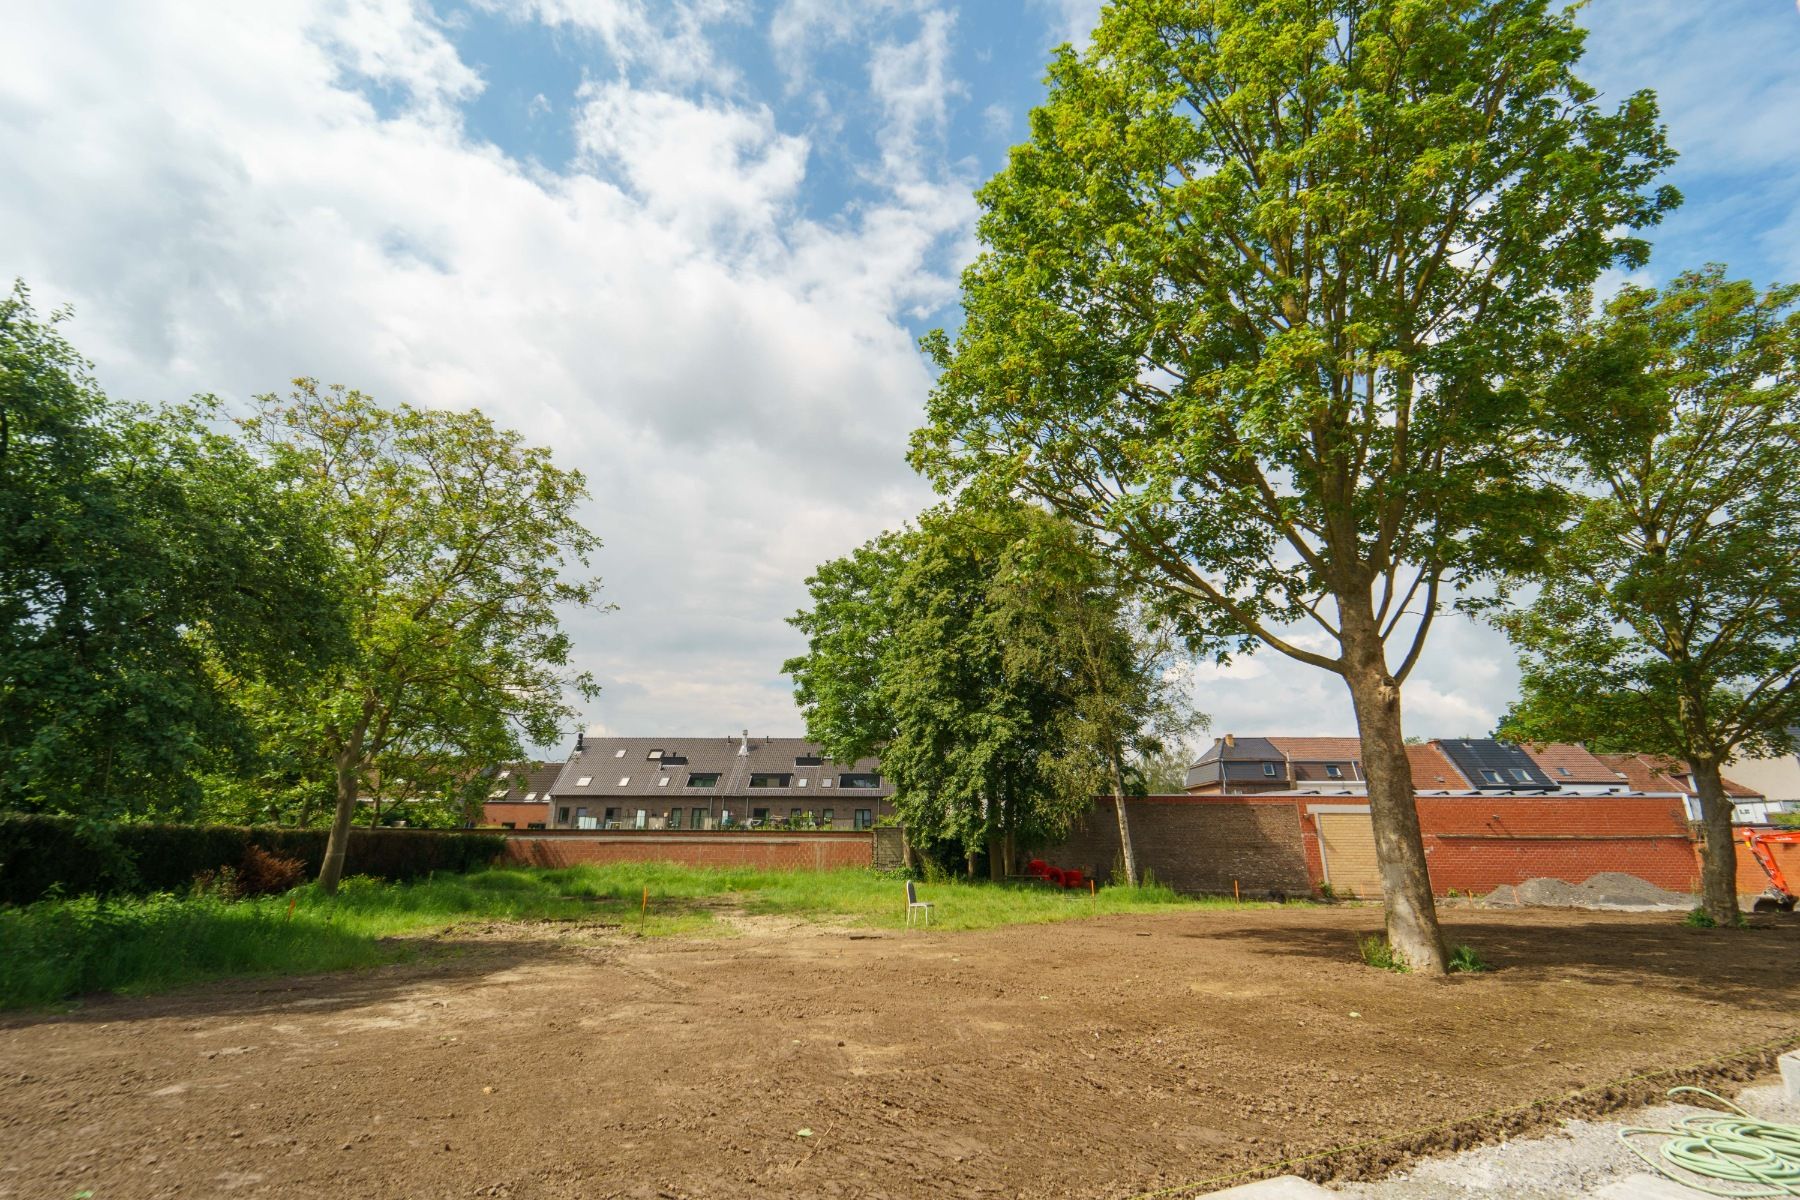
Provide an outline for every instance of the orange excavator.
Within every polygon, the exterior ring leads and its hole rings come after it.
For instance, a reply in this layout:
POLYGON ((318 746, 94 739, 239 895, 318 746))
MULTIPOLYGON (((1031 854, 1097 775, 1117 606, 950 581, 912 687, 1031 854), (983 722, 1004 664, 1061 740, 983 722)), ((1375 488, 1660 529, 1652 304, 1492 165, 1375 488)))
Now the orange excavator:
POLYGON ((1771 849, 1774 844, 1800 844, 1800 829, 1776 830, 1758 830, 1748 829, 1743 832, 1743 842, 1771 882, 1771 887, 1753 902, 1753 912, 1793 912, 1798 898, 1789 885, 1771 849))

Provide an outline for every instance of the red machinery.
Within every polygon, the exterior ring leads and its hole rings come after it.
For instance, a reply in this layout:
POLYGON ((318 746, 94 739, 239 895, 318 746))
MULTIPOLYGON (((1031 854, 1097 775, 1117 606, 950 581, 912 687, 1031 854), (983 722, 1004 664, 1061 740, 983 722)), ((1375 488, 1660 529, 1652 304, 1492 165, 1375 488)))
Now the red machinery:
POLYGON ((1753 902, 1753 912, 1791 912, 1795 909, 1797 898, 1787 881, 1770 847, 1775 844, 1800 844, 1800 829, 1792 830, 1745 830, 1743 836, 1744 843, 1773 885, 1753 902))

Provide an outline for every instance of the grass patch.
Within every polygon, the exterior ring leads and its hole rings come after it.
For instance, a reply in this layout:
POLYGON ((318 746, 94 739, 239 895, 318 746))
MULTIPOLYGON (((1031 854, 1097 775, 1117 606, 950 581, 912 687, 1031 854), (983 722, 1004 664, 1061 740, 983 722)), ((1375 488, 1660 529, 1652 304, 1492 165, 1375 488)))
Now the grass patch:
POLYGON ((1484 973, 1492 969, 1474 948, 1465 944, 1455 947, 1448 961, 1448 968, 1451 973, 1484 973))
POLYGON ((1362 961, 1368 966, 1397 973, 1408 973, 1411 969, 1404 959, 1397 954, 1386 937, 1382 935, 1373 934, 1360 939, 1358 945, 1362 961))
MULTIPOLYGON (((713 907, 740 907, 749 912, 896 929, 904 925, 903 879, 863 868, 820 872, 685 867, 663 863, 627 863, 559 869, 499 868, 400 884, 359 877, 345 880, 334 898, 308 884, 280 896, 232 901, 213 895, 54 899, 0 910, 0 1008, 41 1005, 92 992, 147 992, 225 976, 307 973, 374 966, 406 958, 418 949, 407 940, 467 922, 603 921, 644 937, 723 932, 712 920, 713 907)), ((1160 884, 1067 892, 1038 885, 948 881, 919 885, 920 898, 934 903, 933 926, 954 931, 1060 921, 1099 915, 1273 906, 1268 903, 1185 897, 1160 884)))

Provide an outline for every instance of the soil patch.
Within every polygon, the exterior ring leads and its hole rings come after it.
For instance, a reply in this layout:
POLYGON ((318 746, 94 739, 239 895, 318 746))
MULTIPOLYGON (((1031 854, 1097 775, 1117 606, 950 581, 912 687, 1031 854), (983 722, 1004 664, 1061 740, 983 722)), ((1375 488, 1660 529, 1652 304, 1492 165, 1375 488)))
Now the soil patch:
POLYGON ((346 975, 219 985, 151 998, 98 1000, 70 1013, 0 1018, 0 1196, 448 1197, 1131 1196, 1304 1158, 1339 1178, 1386 1170, 1406 1158, 1570 1115, 1569 1104, 1630 1104, 1662 1094, 1666 1080, 1593 1086, 1712 1062, 1718 1072, 1750 1074, 1759 1050, 1800 1035, 1800 919, 1766 917, 1744 931, 1689 930, 1673 914, 1449 911, 1449 937, 1475 946, 1498 970, 1440 982, 1373 971, 1355 961, 1355 938, 1379 927, 1379 910, 1308 908, 1130 916, 970 933, 783 930, 751 920, 736 937, 636 940, 591 924, 535 932, 498 927, 442 938, 429 961, 346 975))

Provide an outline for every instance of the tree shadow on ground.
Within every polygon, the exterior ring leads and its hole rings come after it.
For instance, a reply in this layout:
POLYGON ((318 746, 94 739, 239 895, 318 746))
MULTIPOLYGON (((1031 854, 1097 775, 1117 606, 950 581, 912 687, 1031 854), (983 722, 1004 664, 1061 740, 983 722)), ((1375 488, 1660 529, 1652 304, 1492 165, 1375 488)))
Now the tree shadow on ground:
POLYGON ((0 1035, 46 1024, 125 1024, 144 1021, 247 1017, 288 1010, 310 1014, 342 1011, 390 1001, 422 987, 457 981, 475 984, 483 977, 537 964, 578 959, 584 950, 547 940, 424 937, 402 939, 416 954, 394 963, 311 974, 236 976, 192 983, 149 994, 97 993, 73 999, 61 1007, 0 1012, 0 1035))
MULTIPOLYGON (((1584 983, 1633 987, 1647 986, 1758 1010, 1800 1009, 1800 919, 1756 920, 1747 929, 1705 930, 1686 927, 1676 915, 1656 914, 1639 923, 1588 920, 1572 912, 1566 923, 1523 923, 1451 912, 1442 923, 1449 946, 1471 945, 1495 972, 1574 978, 1584 983)), ((1255 944, 1256 952, 1342 963, 1358 961, 1357 939, 1382 931, 1381 910, 1370 908, 1364 925, 1354 928, 1267 924, 1191 936, 1255 944)))

